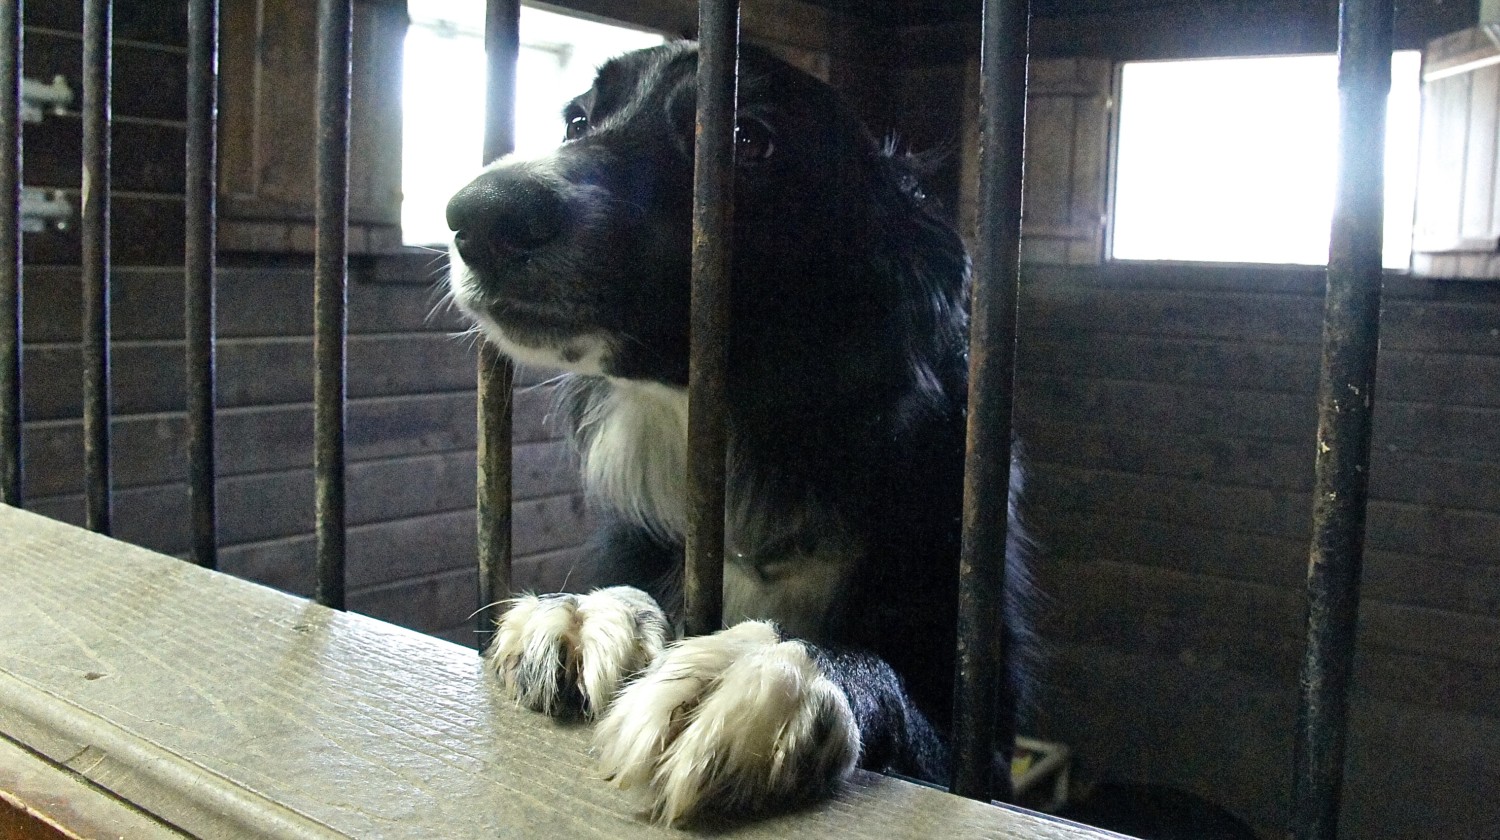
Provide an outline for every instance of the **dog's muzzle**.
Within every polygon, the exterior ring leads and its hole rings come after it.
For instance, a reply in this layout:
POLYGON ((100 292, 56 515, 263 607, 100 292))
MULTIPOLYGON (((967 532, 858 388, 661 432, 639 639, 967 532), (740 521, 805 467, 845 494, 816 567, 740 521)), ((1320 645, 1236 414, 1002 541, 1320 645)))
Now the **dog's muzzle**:
POLYGON ((454 244, 463 261, 482 276, 492 280, 503 276, 507 268, 526 262, 533 254, 559 238, 567 221, 566 205, 553 186, 521 172, 510 171, 502 168, 481 175, 453 196, 446 208, 446 222, 455 233, 454 244))

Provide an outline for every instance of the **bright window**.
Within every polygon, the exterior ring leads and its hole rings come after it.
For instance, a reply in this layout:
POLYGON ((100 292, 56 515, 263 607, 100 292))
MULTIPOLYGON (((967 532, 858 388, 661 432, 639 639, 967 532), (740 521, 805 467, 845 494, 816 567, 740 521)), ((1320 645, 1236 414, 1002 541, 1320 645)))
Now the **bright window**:
MULTIPOLYGON (((1125 63, 1122 70, 1112 238, 1114 259, 1326 264, 1335 185, 1338 108, 1335 56, 1308 56, 1125 63)), ((1419 53, 1401 51, 1394 56, 1386 138, 1385 266, 1404 270, 1409 263, 1420 110, 1419 53)))
MULTIPOLYGON (((445 243, 450 235, 444 220, 444 208, 450 196, 474 176, 481 165, 486 75, 483 44, 484 3, 473 0, 408 0, 411 23, 405 43, 403 103, 403 239, 409 244, 445 243)), ((662 43, 665 38, 658 34, 581 19, 525 6, 521 9, 516 126, 518 154, 535 154, 558 144, 564 135, 560 109, 571 98, 588 89, 599 64, 620 53, 662 43)))

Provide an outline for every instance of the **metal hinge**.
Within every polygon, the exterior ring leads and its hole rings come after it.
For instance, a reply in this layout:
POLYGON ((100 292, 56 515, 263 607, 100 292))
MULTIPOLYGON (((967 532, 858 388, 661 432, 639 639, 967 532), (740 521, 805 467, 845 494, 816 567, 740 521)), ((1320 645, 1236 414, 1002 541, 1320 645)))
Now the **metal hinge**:
POLYGON ((22 191, 21 206, 21 227, 24 232, 34 233, 43 232, 49 227, 59 230, 67 229, 74 210, 61 190, 47 190, 27 186, 22 191))
POLYGON ((22 117, 24 122, 40 122, 47 113, 58 115, 67 113, 67 107, 73 103, 74 93, 64 76, 57 74, 49 85, 36 80, 23 78, 22 83, 22 117))

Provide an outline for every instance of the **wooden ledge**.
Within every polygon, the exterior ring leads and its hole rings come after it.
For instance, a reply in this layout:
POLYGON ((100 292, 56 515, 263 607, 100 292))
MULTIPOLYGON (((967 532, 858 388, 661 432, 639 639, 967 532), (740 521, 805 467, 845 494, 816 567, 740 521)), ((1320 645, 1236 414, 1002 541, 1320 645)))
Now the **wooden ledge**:
MULTIPOLYGON (((36 837, 371 838, 641 838, 691 835, 649 824, 639 799, 596 778, 585 726, 562 725, 516 708, 493 689, 473 651, 355 614, 340 612, 8 507, 0 510, 0 829, 19 814, 36 816, 36 837)), ((836 799, 799 813, 712 828, 715 836, 755 838, 935 838, 1000 837, 1060 840, 1114 836, 862 772, 836 799)))

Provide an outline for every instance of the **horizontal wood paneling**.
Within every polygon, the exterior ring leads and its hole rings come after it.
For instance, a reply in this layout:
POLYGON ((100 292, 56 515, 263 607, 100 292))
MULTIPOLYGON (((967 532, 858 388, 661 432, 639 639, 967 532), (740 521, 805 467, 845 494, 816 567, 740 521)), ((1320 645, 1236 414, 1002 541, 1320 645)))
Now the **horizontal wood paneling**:
MULTIPOLYGON (((1280 836, 1286 824, 1295 695, 1290 686, 1258 675, 1125 651, 1116 645, 1077 646, 1059 652, 1052 658, 1053 704, 1040 712, 1040 729, 1050 736, 1084 747, 1077 755, 1085 770, 1179 785, 1215 800, 1256 824, 1264 836, 1280 836)), ((1500 807, 1485 783, 1500 736, 1500 721, 1491 715, 1448 711, 1369 696, 1357 691, 1352 704, 1350 754, 1342 826, 1352 837, 1440 837, 1488 838, 1500 827, 1500 807)))
MULTIPOLYGON (((1040 732, 1074 744, 1085 769, 1183 786, 1231 808, 1272 833, 1284 826, 1295 684, 1302 650, 1302 591, 1311 521, 1310 492, 1322 282, 1316 270, 1135 264, 1081 268, 1027 267, 1021 311, 1019 426, 1033 463, 1027 506, 1043 544, 1041 628, 1052 652, 1043 680, 1040 732)), ((1443 812, 1444 829, 1454 836, 1487 837, 1498 809, 1474 789, 1473 774, 1500 755, 1496 710, 1500 704, 1500 365, 1500 286, 1448 284, 1391 276, 1386 282, 1357 669, 1351 772, 1344 823, 1352 837, 1430 836, 1433 830, 1395 812, 1443 812), (1395 736, 1417 721, 1438 721, 1480 741, 1443 754, 1428 742, 1395 736)))
MULTIPOLYGON (((473 338, 455 335, 467 327, 436 286, 441 261, 420 254, 351 261, 348 428, 351 592, 381 585, 417 629, 439 630, 474 610, 472 586, 457 603, 444 603, 436 594, 455 592, 428 579, 473 568, 475 551, 474 490, 475 407, 473 338)), ((309 594, 312 584, 311 265, 304 259, 226 261, 219 273, 218 458, 221 539, 224 569, 290 591, 309 594)), ((116 521, 120 536, 167 553, 182 553, 188 545, 183 416, 182 274, 179 268, 120 269, 113 286, 116 521)), ((78 347, 80 289, 76 267, 32 267, 26 272, 26 430, 28 494, 32 508, 71 522, 81 518, 82 471, 78 347)), ((548 569, 546 556, 560 563, 587 538, 589 527, 569 449, 549 420, 554 392, 543 372, 525 371, 519 378, 515 406, 515 536, 518 565, 534 580, 565 578, 567 569, 548 569)))
MULTIPOLYGON (((219 270, 218 307, 218 334, 221 339, 272 336, 311 336, 312 288, 311 262, 298 260, 286 266, 229 264, 219 270)), ((420 284, 366 283, 364 278, 380 273, 377 259, 351 259, 349 305, 350 334, 461 331, 468 327, 456 311, 444 304, 442 290, 420 284)), ((117 341, 182 339, 183 283, 182 269, 141 267, 116 272, 112 288, 113 338, 117 341)), ((77 267, 29 268, 26 275, 24 326, 27 342, 76 342, 79 338, 81 289, 77 267)))
MULTIPOLYGON (((112 22, 114 37, 118 40, 140 41, 179 46, 186 46, 186 0, 115 0, 112 4, 112 22)), ((24 5, 24 21, 27 26, 35 26, 80 33, 82 26, 81 4, 65 2, 32 2, 24 5)))
MULTIPOLYGON (((347 392, 352 399, 473 389, 475 359, 470 343, 439 333, 352 335, 347 346, 347 392)), ((312 338, 299 336, 225 340, 218 342, 218 408, 229 408, 304 403, 312 400, 312 338)), ((179 341, 116 342, 112 349, 114 410, 121 415, 181 411, 185 408, 184 344, 179 341)), ((23 364, 29 375, 42 382, 78 383, 82 381, 81 356, 78 344, 29 345, 23 364)), ((36 420, 73 418, 81 416, 81 388, 30 388, 26 395, 25 416, 36 420)))

